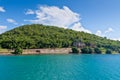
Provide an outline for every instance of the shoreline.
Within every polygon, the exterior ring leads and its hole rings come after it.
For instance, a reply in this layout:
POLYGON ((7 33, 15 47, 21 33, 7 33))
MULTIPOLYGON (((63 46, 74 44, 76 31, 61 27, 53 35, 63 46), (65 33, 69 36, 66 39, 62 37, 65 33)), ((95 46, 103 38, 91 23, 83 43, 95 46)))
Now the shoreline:
MULTIPOLYGON (((23 53, 19 55, 42 55, 47 54, 45 55, 50 54, 54 54, 52 55, 57 54, 74 54, 72 52, 72 48, 45 48, 41 49, 23 49, 23 53)), ((15 51, 14 50, 8 49, 0 49, 0 55, 16 55, 14 54, 10 53, 15 51)), ((120 54, 118 53, 111 53, 114 54, 120 54)), ((94 54, 96 53, 91 53, 94 54)), ((101 53, 104 54, 106 53, 101 53)), ((81 52, 80 54, 82 54, 81 52)))
MULTIPOLYGON (((23 49, 23 51, 22 55, 32 55, 37 54, 35 55, 40 54, 70 54, 72 52, 71 49, 72 48, 46 48, 42 49, 23 49)), ((0 55, 15 55, 10 52, 12 52, 15 50, 5 49, 1 49, 0 51, 0 55)))

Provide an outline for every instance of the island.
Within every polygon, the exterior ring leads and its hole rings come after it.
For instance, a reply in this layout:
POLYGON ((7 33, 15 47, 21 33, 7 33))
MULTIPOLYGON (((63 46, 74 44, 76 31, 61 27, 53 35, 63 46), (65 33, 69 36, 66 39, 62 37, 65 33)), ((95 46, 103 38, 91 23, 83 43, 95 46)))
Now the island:
POLYGON ((111 40, 106 38, 107 37, 101 37, 94 34, 84 33, 86 32, 75 31, 71 29, 66 29, 53 26, 48 26, 40 24, 31 24, 29 25, 25 25, 18 27, 6 32, 1 34, 0 37, 0 54, 22 54, 59 54, 73 54, 71 53, 78 54, 101 54, 108 53, 106 54, 116 53, 120 53, 120 41, 111 40))

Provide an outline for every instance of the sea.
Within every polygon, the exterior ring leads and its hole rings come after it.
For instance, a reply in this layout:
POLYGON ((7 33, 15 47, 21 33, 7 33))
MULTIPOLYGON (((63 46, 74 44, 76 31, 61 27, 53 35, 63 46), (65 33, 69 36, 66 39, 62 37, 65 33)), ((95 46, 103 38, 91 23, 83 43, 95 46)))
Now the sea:
POLYGON ((0 80, 120 80, 120 55, 118 54, 115 55, 111 54, 78 54, 80 55, 74 54, 48 54, 44 55, 1 55, 0 58, 0 80))

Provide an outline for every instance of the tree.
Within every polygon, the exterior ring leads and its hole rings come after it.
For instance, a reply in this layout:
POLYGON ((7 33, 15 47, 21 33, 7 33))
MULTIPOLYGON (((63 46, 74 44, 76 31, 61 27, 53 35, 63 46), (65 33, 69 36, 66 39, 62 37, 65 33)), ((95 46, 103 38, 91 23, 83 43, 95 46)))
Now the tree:
POLYGON ((102 53, 102 51, 98 48, 94 48, 94 52, 98 54, 102 53))
POLYGON ((106 52, 106 54, 112 54, 112 51, 109 49, 107 49, 106 52))
POLYGON ((89 48, 89 53, 94 53, 93 49, 89 47, 88 50, 89 48))
POLYGON ((73 47, 72 49, 72 53, 79 53, 79 51, 77 47, 73 47))
POLYGON ((23 51, 22 48, 18 47, 16 48, 15 48, 14 52, 11 53, 13 54, 22 54, 23 51))
POLYGON ((81 49, 81 53, 85 53, 88 54, 93 53, 93 49, 89 47, 86 47, 81 49))

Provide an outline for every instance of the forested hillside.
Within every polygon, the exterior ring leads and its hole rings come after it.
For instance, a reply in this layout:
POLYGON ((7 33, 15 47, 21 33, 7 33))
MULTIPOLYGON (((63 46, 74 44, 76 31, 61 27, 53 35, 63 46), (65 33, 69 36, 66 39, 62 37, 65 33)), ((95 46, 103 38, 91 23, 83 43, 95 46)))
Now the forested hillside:
POLYGON ((65 29, 52 26, 46 26, 38 24, 33 24, 31 25, 26 25, 18 27, 12 30, 6 32, 0 35, 0 47, 3 48, 12 49, 18 46, 24 49, 41 48, 62 48, 73 47, 73 43, 76 41, 79 41, 85 44, 86 45, 81 48, 87 48, 85 47, 94 48, 98 48, 104 51, 105 50, 109 49, 110 50, 117 52, 119 52, 120 48, 120 42, 118 41, 116 41, 112 40, 97 36, 93 34, 89 34, 87 33, 74 31, 69 29, 65 29))

